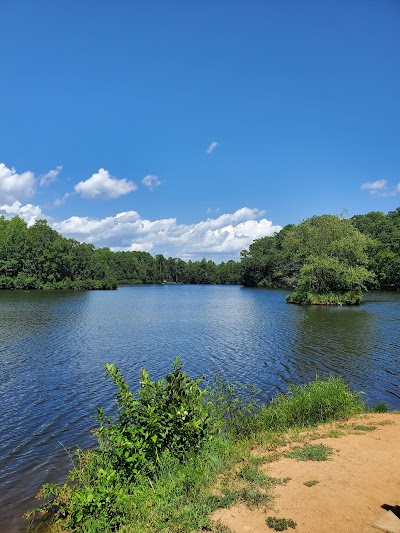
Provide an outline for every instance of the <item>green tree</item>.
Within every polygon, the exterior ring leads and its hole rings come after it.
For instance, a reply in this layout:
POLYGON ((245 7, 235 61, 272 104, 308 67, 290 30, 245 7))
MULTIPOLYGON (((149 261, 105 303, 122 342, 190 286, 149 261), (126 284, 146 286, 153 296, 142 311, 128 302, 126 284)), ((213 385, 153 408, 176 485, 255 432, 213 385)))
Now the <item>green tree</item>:
POLYGON ((10 220, 6 220, 3 215, 0 218, 0 276, 13 278, 22 270, 25 257, 25 245, 27 230, 28 230, 26 222, 17 216, 10 220))
POLYGON ((379 212, 371 212, 364 215, 357 215, 351 218, 351 222, 359 231, 373 238, 368 248, 369 262, 368 268, 376 274, 376 280, 378 288, 389 289, 400 289, 400 208, 386 214, 379 212))
POLYGON ((371 241, 369 237, 360 233, 349 220, 331 215, 314 216, 289 230, 283 240, 283 249, 293 260, 295 267, 294 273, 296 293, 287 300, 294 303, 353 303, 359 303, 362 290, 366 288, 366 283, 372 281, 374 276, 366 267, 368 263, 367 248, 371 241), (321 295, 330 295, 329 298, 320 298, 321 295), (338 297, 342 295, 342 302, 338 297))

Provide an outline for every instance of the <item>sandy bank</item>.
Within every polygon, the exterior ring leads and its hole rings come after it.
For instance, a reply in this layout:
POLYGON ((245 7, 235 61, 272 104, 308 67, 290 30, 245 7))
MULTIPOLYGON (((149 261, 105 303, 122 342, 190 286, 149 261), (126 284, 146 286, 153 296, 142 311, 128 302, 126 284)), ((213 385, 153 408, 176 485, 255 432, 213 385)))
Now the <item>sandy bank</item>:
MULTIPOLYGON (((305 435, 304 441, 312 440, 312 444, 322 443, 335 450, 331 460, 320 462, 309 461, 305 462, 283 457, 276 461, 261 466, 267 475, 279 478, 291 478, 287 484, 278 486, 274 489, 274 497, 267 508, 249 509, 243 502, 228 509, 219 510, 212 516, 237 533, 271 533, 272 529, 266 525, 266 516, 273 516, 293 519, 297 524, 296 529, 288 529, 289 532, 304 533, 355 533, 378 532, 375 525, 380 516, 386 513, 381 505, 400 506, 400 415, 390 413, 365 415, 352 421, 347 421, 342 428, 337 424, 319 429, 317 434, 305 435), (370 431, 354 431, 354 424, 377 427, 370 431), (337 433, 343 431, 343 435, 339 437, 326 436, 333 427, 337 433), (319 482, 310 487, 303 484, 311 479, 319 482)), ((298 447, 303 444, 291 442, 289 448, 298 447)), ((261 450, 255 450, 256 454, 269 452, 261 450)))

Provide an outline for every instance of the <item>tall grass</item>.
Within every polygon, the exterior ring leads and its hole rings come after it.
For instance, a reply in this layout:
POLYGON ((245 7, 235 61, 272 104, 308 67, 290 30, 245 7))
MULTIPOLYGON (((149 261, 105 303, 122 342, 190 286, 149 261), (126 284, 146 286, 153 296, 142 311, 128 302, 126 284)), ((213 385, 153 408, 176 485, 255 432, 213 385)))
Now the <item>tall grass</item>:
POLYGON ((365 406, 359 393, 350 390, 341 378, 332 376, 325 380, 318 378, 307 384, 299 386, 291 385, 288 394, 281 394, 274 398, 269 405, 261 410, 258 416, 261 417, 264 426, 275 430, 282 430, 293 427, 304 427, 332 421, 347 418, 365 411, 365 406))

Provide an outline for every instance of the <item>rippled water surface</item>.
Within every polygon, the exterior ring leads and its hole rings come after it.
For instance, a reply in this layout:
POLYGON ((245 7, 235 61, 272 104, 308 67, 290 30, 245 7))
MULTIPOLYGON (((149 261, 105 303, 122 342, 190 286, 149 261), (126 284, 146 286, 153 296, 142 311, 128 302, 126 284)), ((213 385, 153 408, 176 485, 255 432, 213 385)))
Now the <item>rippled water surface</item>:
POLYGON ((156 379, 170 371, 175 355, 180 354, 186 370, 193 376, 222 370, 228 380, 238 383, 253 383, 261 388, 266 399, 286 388, 289 382, 300 383, 311 379, 316 375, 341 374, 350 385, 365 392, 370 404, 383 399, 392 408, 400 408, 399 372, 400 366, 400 293, 371 293, 366 295, 363 306, 348 308, 305 307, 285 304, 285 291, 246 289, 235 286, 166 286, 121 287, 118 291, 76 292, 40 292, 0 291, 0 533, 9 533, 22 530, 21 515, 35 504, 33 496, 44 482, 62 480, 69 466, 66 448, 87 447, 94 443, 90 433, 96 404, 111 409, 113 389, 103 378, 105 362, 115 362, 134 389, 139 368, 146 367, 156 379))

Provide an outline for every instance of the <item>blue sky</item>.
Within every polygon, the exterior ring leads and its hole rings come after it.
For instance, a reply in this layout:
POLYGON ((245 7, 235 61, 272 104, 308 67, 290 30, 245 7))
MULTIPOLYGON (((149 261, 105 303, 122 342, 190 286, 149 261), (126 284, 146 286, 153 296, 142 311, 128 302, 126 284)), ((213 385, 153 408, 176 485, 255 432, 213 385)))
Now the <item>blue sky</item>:
POLYGON ((340 214, 345 207, 351 215, 376 210, 387 212, 400 205, 400 3, 396 0, 330 0, 179 1, 48 1, 4 0, 0 3, 1 33, 0 60, 2 79, 0 86, 0 212, 8 217, 19 214, 30 222, 45 217, 61 234, 115 249, 138 249, 186 258, 208 257, 217 260, 235 258, 252 240, 313 215, 325 213, 340 214))

